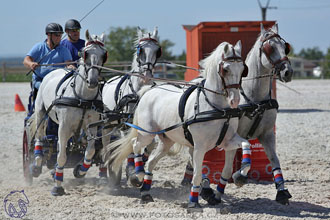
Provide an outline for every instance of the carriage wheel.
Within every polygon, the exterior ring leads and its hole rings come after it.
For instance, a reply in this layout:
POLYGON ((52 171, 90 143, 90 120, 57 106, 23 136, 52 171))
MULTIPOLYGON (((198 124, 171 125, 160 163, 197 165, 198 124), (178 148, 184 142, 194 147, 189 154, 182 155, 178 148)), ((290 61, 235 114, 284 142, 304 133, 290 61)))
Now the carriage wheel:
POLYGON ((30 165, 33 161, 33 152, 30 147, 31 147, 31 138, 27 129, 24 129, 23 140, 23 169, 25 181, 29 184, 32 184, 33 178, 31 174, 29 169, 30 165))

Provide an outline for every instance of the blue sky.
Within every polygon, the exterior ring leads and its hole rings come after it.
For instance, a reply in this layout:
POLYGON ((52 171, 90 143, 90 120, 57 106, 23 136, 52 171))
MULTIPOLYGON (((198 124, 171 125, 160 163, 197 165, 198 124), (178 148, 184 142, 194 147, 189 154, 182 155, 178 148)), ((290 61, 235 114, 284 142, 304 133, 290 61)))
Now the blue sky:
MULTIPOLYGON (((86 28, 93 34, 108 33, 111 27, 139 26, 153 31, 154 26, 158 26, 160 39, 168 39, 176 44, 172 49, 173 54, 180 54, 186 47, 185 32, 181 25, 195 25, 203 21, 256 21, 261 20, 261 13, 257 0, 167 0, 163 1, 151 0, 106 0, 81 22, 83 28, 81 33, 83 38, 86 28)), ((49 22, 58 22, 64 26, 66 20, 73 18, 79 20, 102 0, 33 0, 29 1, 21 0, 5 0, 1 2, 0 25, 0 57, 7 56, 24 56, 34 44, 45 39, 44 29, 49 22)), ((267 14, 267 20, 278 20, 280 35, 290 43, 297 53, 303 48, 309 48, 317 46, 324 52, 330 47, 330 0, 271 0, 269 6, 276 6, 278 9, 268 9, 267 14)), ((267 0, 260 0, 265 7, 267 0)))

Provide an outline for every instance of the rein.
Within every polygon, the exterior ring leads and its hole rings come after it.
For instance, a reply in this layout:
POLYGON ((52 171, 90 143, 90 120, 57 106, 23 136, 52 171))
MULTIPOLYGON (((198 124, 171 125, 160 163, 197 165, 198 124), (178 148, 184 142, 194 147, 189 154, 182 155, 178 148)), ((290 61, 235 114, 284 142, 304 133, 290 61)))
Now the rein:
MULTIPOLYGON (((198 83, 194 83, 188 82, 182 80, 178 80, 161 78, 157 78, 144 76, 140 74, 136 74, 139 72, 130 71, 132 72, 127 72, 114 69, 106 67, 95 65, 93 65, 99 68, 100 68, 117 73, 124 75, 136 76, 141 78, 144 79, 152 80, 156 81, 160 81, 176 85, 189 86, 199 86, 198 83)), ((203 88, 207 91, 214 93, 214 94, 226 96, 226 92, 218 92, 207 88, 203 88)))

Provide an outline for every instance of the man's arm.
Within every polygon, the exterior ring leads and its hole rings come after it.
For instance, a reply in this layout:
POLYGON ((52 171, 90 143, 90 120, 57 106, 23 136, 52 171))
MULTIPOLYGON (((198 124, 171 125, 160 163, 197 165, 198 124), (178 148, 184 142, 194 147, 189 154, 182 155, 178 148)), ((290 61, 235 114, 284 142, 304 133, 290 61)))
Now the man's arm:
POLYGON ((35 69, 38 65, 38 63, 36 62, 34 62, 33 58, 29 56, 26 56, 24 59, 23 63, 25 67, 29 68, 33 70, 35 70, 35 69))

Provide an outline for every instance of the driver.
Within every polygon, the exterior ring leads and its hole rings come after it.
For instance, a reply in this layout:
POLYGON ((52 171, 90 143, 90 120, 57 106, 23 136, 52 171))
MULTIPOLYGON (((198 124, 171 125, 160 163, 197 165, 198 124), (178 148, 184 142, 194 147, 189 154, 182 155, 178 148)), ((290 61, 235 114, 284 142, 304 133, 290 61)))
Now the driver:
POLYGON ((65 68, 63 67, 72 68, 76 67, 73 65, 67 64, 52 66, 40 66, 40 64, 51 64, 71 62, 72 61, 72 57, 69 50, 60 44, 61 38, 63 33, 63 29, 61 25, 56 23, 51 23, 46 26, 45 31, 47 38, 45 41, 35 44, 25 57, 23 63, 25 66, 33 70, 32 81, 32 90, 34 90, 34 94, 38 90, 43 79, 48 73, 58 68, 65 68))
POLYGON ((69 19, 65 24, 65 31, 67 34, 67 39, 62 40, 60 44, 67 48, 68 48, 71 54, 73 61, 75 61, 79 59, 80 58, 78 54, 78 53, 85 45, 85 40, 81 39, 80 38, 80 32, 81 26, 79 22, 77 20, 73 19, 69 19))

